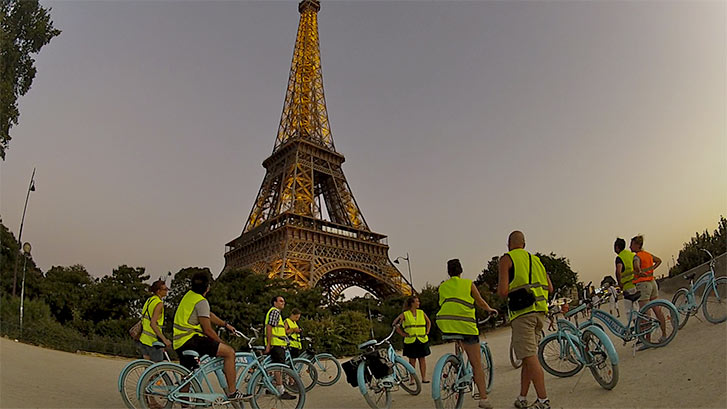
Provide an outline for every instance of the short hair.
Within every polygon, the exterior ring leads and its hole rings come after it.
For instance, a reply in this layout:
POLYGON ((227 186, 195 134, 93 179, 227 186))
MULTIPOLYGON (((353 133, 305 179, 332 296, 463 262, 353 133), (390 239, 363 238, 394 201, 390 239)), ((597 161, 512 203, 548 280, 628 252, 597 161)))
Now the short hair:
POLYGON ((447 263, 447 271, 449 276, 451 277, 460 275, 463 271, 461 264, 459 259, 450 259, 447 263))
POLYGON ((161 279, 158 280, 151 284, 150 289, 149 291, 154 294, 160 290, 161 288, 165 283, 165 281, 161 279))
POLYGON ((404 303, 404 310, 408 310, 413 304, 415 300, 419 298, 418 296, 414 295, 407 297, 404 303))
POLYGON ((301 311, 297 308, 293 308, 291 311, 291 315, 300 315, 301 313, 301 311))
POLYGON ((643 248, 643 242, 644 240, 643 235, 637 235, 632 238, 631 241, 639 246, 639 248, 643 248))
POLYGON ((206 272, 198 272, 193 275, 191 282, 191 290, 196 293, 202 295, 208 289, 209 285, 209 278, 206 272))
POLYGON ((626 245, 625 240, 622 238, 617 238, 614 243, 615 248, 620 252, 621 251, 625 249, 626 245))
POLYGON ((277 300, 279 297, 283 297, 280 295, 276 295, 272 297, 270 303, 271 301, 271 306, 274 306, 274 304, 277 300))

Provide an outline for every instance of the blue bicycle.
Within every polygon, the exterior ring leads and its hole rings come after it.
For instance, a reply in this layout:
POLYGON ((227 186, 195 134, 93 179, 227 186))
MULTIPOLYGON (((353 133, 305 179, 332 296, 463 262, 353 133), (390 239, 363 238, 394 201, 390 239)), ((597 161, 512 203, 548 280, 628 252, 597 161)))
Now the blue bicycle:
POLYGON ((701 307, 704 317, 711 323, 716 324, 727 321, 727 277, 723 276, 716 279, 714 270, 715 262, 714 258, 710 252, 705 249, 700 249, 710 255, 710 270, 695 280, 696 272, 684 277, 690 281, 690 288, 680 288, 675 294, 672 300, 680 315, 679 329, 683 328, 691 315, 696 315, 701 307), (704 287, 701 300, 698 304, 696 300, 697 292, 704 287))
MULTIPOLYGON (((432 398, 437 409, 450 408, 460 409, 463 404, 465 395, 471 392, 474 399, 479 399, 479 393, 475 392, 472 366, 462 348, 460 342, 464 338, 459 335, 443 335, 442 340, 455 340, 455 354, 447 353, 440 358, 435 366, 432 377, 432 398)), ((485 339, 480 341, 481 360, 485 376, 486 391, 488 394, 492 390, 493 372, 492 354, 485 339)), ((478 322, 478 327, 490 320, 495 315, 491 315, 484 320, 478 322)))

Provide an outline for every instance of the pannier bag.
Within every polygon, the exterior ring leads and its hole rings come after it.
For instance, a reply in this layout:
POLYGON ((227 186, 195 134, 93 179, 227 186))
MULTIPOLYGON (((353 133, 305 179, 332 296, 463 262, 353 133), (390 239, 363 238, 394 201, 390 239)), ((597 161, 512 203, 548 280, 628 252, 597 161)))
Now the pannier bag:
POLYGON ((349 384, 353 387, 358 387, 357 374, 357 369, 359 364, 362 360, 362 357, 357 357, 345 362, 341 365, 346 375, 346 379, 349 384))
POLYGON ((365 358, 373 376, 378 379, 380 379, 392 374, 393 372, 393 363, 389 363, 387 357, 387 350, 383 349, 379 349, 369 354, 365 355, 365 358))

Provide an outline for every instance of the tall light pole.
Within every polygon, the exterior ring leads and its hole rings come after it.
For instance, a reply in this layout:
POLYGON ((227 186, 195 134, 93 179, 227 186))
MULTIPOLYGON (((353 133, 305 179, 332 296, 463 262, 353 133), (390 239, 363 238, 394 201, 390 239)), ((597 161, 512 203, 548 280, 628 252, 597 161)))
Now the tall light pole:
POLYGON ((23 322, 24 300, 24 292, 26 271, 27 261, 30 256, 31 248, 31 243, 25 242, 22 247, 24 258, 23 274, 22 278, 21 293, 21 298, 19 314, 20 324, 20 332, 22 338, 23 326, 23 322))
POLYGON ((410 263, 409 253, 407 251, 406 256, 407 257, 400 256, 396 258, 393 262, 396 264, 399 264, 399 260, 402 259, 407 261, 408 270, 409 276, 409 283, 412 289, 412 294, 414 293, 414 289, 411 272, 410 263))
MULTIPOLYGON (((24 220, 27 208, 29 197, 31 191, 35 191, 34 176, 37 168, 34 168, 31 178, 27 193, 22 217, 18 237, 18 248, 20 249, 22 241, 21 242, 24 220)), ((16 294, 17 277, 19 260, 16 255, 16 260, 14 268, 14 276, 13 281, 12 296, 14 297, 16 294)))

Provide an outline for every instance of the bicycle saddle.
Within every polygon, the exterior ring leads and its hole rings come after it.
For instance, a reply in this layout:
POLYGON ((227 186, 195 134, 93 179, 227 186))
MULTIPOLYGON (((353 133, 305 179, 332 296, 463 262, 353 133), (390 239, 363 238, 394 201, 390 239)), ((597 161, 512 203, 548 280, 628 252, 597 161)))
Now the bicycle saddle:
POLYGON ((182 355, 187 356, 195 357, 199 357, 199 353, 193 350, 186 350, 182 352, 182 355))
POLYGON ((164 348, 165 346, 165 344, 159 341, 154 341, 152 345, 153 347, 160 348, 164 348))
POLYGON ((625 293, 623 294, 624 298, 628 300, 633 302, 638 301, 639 297, 640 299, 641 294, 639 290, 637 290, 637 291, 631 294, 625 293))
POLYGON ((461 335, 443 335, 442 338, 442 340, 461 340, 465 338, 461 335))
POLYGON ((364 349, 370 346, 372 346, 376 344, 378 342, 375 340, 370 340, 366 342, 359 345, 358 346, 359 349, 364 349))
POLYGON ((690 281, 694 279, 696 275, 696 273, 692 273, 684 277, 686 280, 690 280, 690 281))

